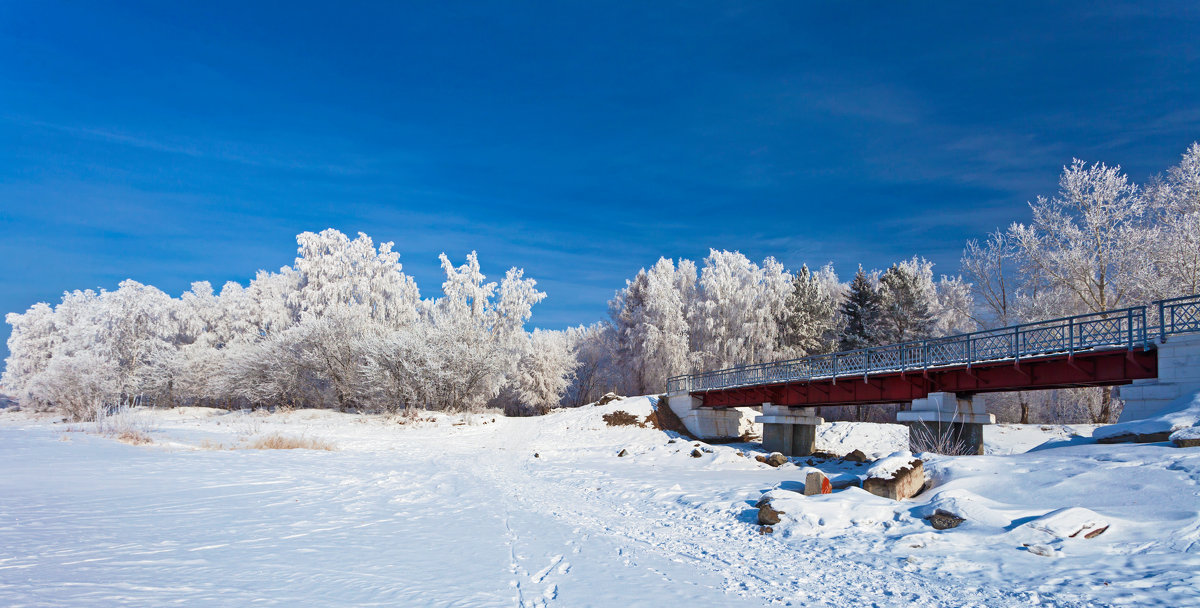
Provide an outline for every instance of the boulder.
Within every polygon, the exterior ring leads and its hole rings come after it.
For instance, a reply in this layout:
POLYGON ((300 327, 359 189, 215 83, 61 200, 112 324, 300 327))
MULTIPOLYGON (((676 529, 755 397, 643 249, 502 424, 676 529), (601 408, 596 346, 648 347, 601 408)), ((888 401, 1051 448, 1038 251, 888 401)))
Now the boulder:
POLYGON ((774 452, 766 458, 763 462, 773 467, 779 467, 788 462, 788 458, 781 453, 777 452, 774 452))
POLYGON ((759 455, 755 455, 755 460, 760 463, 764 463, 764 465, 767 461, 767 459, 765 456, 759 455))
POLYGON ((934 514, 925 518, 935 529, 940 530, 951 529, 960 525, 965 519, 943 510, 937 509, 934 514))
POLYGON ((804 491, 804 495, 808 496, 820 494, 828 494, 832 493, 832 486, 829 478, 819 471, 810 471, 806 477, 804 491))
POLYGON ((910 456, 897 454, 884 459, 878 462, 868 470, 867 477, 863 484, 863 489, 874 495, 895 500, 902 500, 912 497, 923 490, 925 481, 922 460, 910 456))
POLYGON ((691 457, 695 458, 699 458, 702 457, 703 453, 698 449, 693 449, 691 453, 690 452, 691 457))
POLYGON ((617 457, 623 457, 627 455, 628 455, 628 453, 626 449, 622 449, 617 455, 617 457))
POLYGON ((781 520, 780 516, 784 512, 777 511, 768 503, 759 508, 758 513, 757 520, 760 525, 768 526, 778 524, 781 520))
POLYGON ((868 458, 861 450, 856 449, 843 457, 846 461, 862 463, 867 462, 868 458))

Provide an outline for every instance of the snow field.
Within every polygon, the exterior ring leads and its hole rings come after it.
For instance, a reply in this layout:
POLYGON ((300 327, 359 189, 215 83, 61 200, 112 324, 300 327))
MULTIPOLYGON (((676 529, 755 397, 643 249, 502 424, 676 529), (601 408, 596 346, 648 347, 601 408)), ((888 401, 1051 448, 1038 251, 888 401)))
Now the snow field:
MULTIPOLYGON (((755 461, 758 445, 702 445, 699 459, 690 455, 697 442, 638 427, 607 427, 600 416, 619 409, 644 417, 654 407, 650 398, 632 399, 532 418, 424 414, 419 421, 312 410, 267 414, 192 408, 138 412, 155 443, 140 447, 69 429, 52 417, 0 411, 0 450, 7 465, 0 482, 0 605, 362 605, 467 606, 877 605, 982 606, 1200 605, 1200 451, 1157 445, 1095 445, 1080 437, 1029 452, 1035 437, 1061 441, 1074 428, 1000 425, 988 429, 989 456, 945 457, 922 455, 932 486, 913 500, 895 503, 850 487, 825 496, 801 496, 807 458, 774 469, 755 461), (269 433, 332 442, 337 451, 228 449, 269 433), (760 535, 753 506, 766 492, 784 516, 772 535, 760 535), (967 519, 956 529, 936 531, 923 518, 940 509, 967 519), (1071 533, 1109 527, 1093 539, 1071 533)), ((906 429, 893 425, 823 424, 817 448, 836 454, 858 449, 877 457, 902 449, 906 429)), ((868 464, 815 460, 813 465, 838 480, 866 474, 868 464)))

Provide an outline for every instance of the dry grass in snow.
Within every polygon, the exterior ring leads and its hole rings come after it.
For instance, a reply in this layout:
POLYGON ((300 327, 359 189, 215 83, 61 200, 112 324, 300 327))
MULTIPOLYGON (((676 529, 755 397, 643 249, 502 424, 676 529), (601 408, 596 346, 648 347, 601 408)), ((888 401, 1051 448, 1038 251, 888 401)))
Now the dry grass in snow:
POLYGON ((124 443, 135 445, 145 445, 153 443, 153 440, 145 433, 138 430, 127 430, 115 435, 115 439, 124 443))
POLYGON ((253 439, 246 449, 304 449, 334 451, 338 448, 331 442, 322 439, 309 437, 298 437, 286 436, 277 433, 253 439))

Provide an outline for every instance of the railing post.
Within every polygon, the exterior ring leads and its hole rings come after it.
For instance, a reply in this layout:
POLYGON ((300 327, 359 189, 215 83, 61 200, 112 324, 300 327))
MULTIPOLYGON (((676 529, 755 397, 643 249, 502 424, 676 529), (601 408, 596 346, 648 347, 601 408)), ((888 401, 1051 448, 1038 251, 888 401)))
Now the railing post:
POLYGON ((870 366, 870 349, 867 349, 864 353, 863 364, 863 368, 864 382, 868 381, 870 366))
POLYGON ((1134 335, 1133 328, 1133 310, 1129 309, 1127 313, 1128 335, 1128 350, 1133 350, 1133 339, 1134 335))
POLYGON ((1013 327, 1013 355, 1014 361, 1019 362, 1021 353, 1020 344, 1020 330, 1019 325, 1013 327))
POLYGON ((1159 333, 1160 343, 1165 343, 1166 337, 1165 308, 1165 301, 1159 301, 1158 304, 1159 328, 1159 333))
POLYGON ((1074 348, 1074 317, 1068 319, 1068 343, 1069 341, 1068 348, 1069 357, 1073 356, 1074 348))

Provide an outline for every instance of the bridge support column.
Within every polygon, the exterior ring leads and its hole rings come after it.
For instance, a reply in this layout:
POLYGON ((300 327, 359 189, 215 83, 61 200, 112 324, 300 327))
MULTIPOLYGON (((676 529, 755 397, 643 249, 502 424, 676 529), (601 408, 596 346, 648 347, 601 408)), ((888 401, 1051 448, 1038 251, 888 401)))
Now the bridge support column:
POLYGON ((807 456, 812 454, 814 450, 817 426, 823 423, 823 419, 815 415, 815 408, 792 408, 763 403, 763 416, 756 417, 755 422, 763 423, 762 445, 765 450, 782 453, 786 456, 807 456))
POLYGON ((953 393, 930 393, 927 398, 912 401, 912 410, 897 412, 897 421, 909 424, 910 445, 916 450, 940 452, 962 452, 982 455, 984 451, 983 425, 996 423, 994 416, 984 411, 983 400, 960 396, 953 393))

